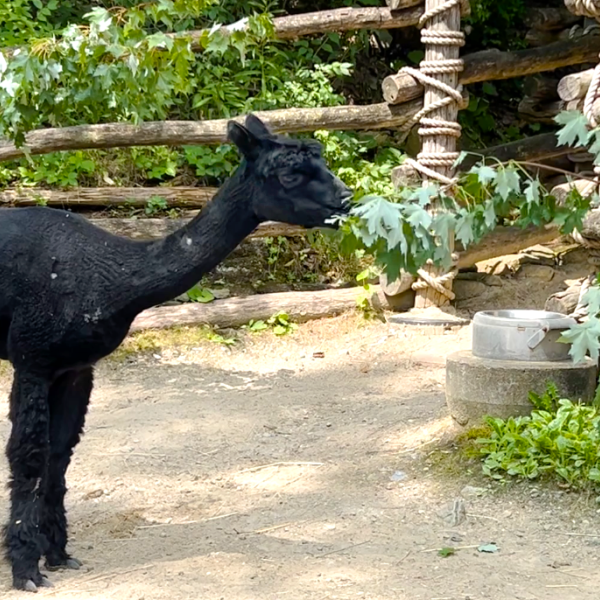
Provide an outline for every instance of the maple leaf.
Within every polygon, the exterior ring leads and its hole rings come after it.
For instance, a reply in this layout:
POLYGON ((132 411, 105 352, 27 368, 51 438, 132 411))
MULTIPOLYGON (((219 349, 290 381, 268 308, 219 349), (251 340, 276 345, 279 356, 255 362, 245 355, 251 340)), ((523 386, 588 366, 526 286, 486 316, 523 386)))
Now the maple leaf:
POLYGON ((594 362, 598 361, 600 346, 600 320, 594 317, 590 317, 587 321, 574 325, 568 330, 564 331, 558 341, 572 344, 569 351, 575 363, 582 362, 588 353, 594 362))
POLYGON ((447 248, 449 244, 449 237, 450 233, 454 228, 454 224, 455 220, 453 215, 448 213, 440 213, 435 218, 433 222, 433 228, 435 235, 439 237, 444 248, 447 248))
POLYGON ((419 205, 423 207, 431 204, 431 199, 438 195, 439 191, 437 186, 431 184, 426 187, 421 187, 413 191, 411 195, 411 199, 416 199, 419 205))
POLYGON ((486 200, 485 207, 483 211, 484 220, 485 224, 488 228, 492 228, 496 222, 496 214, 494 204, 492 200, 486 200))
POLYGON ((537 180, 530 180, 525 190, 525 196, 528 203, 539 203, 540 199, 540 182, 537 180))
POLYGON ((588 314, 594 316, 600 313, 600 288, 596 285, 592 285, 594 286, 590 286, 583 296, 582 303, 587 306, 588 310, 588 314))
POLYGON ((496 189, 502 199, 506 201, 511 192, 520 193, 520 179, 514 167, 510 166, 504 169, 499 169, 497 173, 496 184, 496 189))
POLYGON ((476 174, 480 183, 484 185, 495 180, 497 176, 496 170, 489 166, 482 165, 472 167, 469 173, 476 174))
POLYGON ((561 111, 554 119, 558 124, 564 126, 557 132, 558 138, 558 145, 582 146, 587 143, 590 135, 587 127, 588 123, 586 118, 580 111, 561 111))
POLYGON ((462 243, 465 248, 474 240, 474 214, 461 210, 459 218, 456 225, 456 239, 462 243))
POLYGON ((432 216, 427 211, 420 207, 414 206, 407 206, 405 209, 406 214, 409 215, 406 218, 407 222, 415 229, 421 228, 427 231, 431 225, 432 221, 432 216))

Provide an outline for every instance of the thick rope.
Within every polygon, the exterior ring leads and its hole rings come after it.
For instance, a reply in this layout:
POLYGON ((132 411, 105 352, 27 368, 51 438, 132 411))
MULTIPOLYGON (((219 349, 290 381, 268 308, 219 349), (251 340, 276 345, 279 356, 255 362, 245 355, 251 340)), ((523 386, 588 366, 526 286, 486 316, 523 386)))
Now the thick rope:
POLYGON ((596 19, 600 18, 600 0, 565 0, 565 5, 569 11, 576 15, 583 16, 590 18, 596 19))
MULTIPOLYGON (((429 114, 451 104, 456 104, 460 110, 466 108, 466 102, 462 95, 462 85, 457 89, 435 79, 430 75, 460 73, 464 66, 462 59, 445 59, 447 60, 421 61, 419 70, 406 66, 401 71, 410 75, 424 86, 432 87, 444 93, 447 97, 429 105, 419 111, 400 128, 404 139, 417 122, 421 125, 418 131, 420 137, 445 135, 459 138, 461 134, 461 127, 457 122, 436 118, 428 118, 429 114)), ((420 152, 415 160, 408 158, 404 161, 423 175, 446 185, 453 185, 457 180, 440 173, 432 168, 451 168, 458 157, 459 152, 424 153, 420 152)), ((462 47, 465 43, 464 33, 460 31, 437 31, 424 28, 421 32, 421 42, 428 45, 448 45, 462 47)), ((419 27, 423 28, 428 21, 459 5, 463 14, 469 14, 470 8, 468 0, 447 0, 444 4, 425 12, 419 20, 419 27)))
MULTIPOLYGON (((462 85, 457 89, 432 77, 434 75, 460 73, 465 66, 461 59, 422 60, 418 69, 407 67, 401 69, 424 86, 438 90, 446 97, 426 106, 404 125, 401 130, 406 136, 415 124, 420 124, 418 132, 421 137, 444 135, 457 138, 461 137, 461 127, 457 122, 429 116, 445 106, 455 105, 460 109, 466 108, 467 104, 462 94, 462 85)), ((433 19, 460 5, 462 15, 470 13, 469 0, 448 0, 441 5, 424 13, 420 19, 418 24, 421 29, 421 42, 426 45, 454 46, 461 47, 466 43, 463 31, 437 31, 423 27, 433 19)), ((450 169, 459 156, 459 152, 420 152, 414 160, 410 158, 404 160, 418 172, 432 180, 436 180, 448 186, 453 186, 457 179, 441 174, 438 169, 450 169)), ((452 253, 453 264, 448 273, 439 274, 430 272, 424 268, 418 270, 419 279, 412 284, 412 289, 416 291, 430 288, 449 301, 455 300, 455 295, 451 288, 458 271, 458 254, 452 253)), ((433 261, 428 261, 427 265, 432 265, 433 261)))
MULTIPOLYGON (((425 289, 429 287, 434 289, 440 294, 444 296, 450 301, 455 300, 455 295, 451 288, 451 284, 457 275, 458 271, 457 262, 458 264, 458 255, 453 252, 452 257, 453 264, 449 272, 439 275, 433 275, 421 268, 417 272, 420 279, 413 283, 411 287, 414 291, 425 289), (449 288, 445 286, 449 284, 449 288)), ((426 264, 433 264, 433 261, 429 260, 426 264)))

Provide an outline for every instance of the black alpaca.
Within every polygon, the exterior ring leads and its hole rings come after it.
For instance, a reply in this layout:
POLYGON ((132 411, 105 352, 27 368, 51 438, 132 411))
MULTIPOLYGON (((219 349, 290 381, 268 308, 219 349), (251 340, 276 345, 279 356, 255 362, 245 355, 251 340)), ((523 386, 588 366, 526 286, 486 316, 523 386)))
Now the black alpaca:
POLYGON ((44 555, 47 569, 78 568, 82 564, 67 553, 67 523, 64 505, 66 489, 65 476, 73 451, 80 438, 93 384, 93 365, 112 352, 122 343, 137 313, 185 292, 221 261, 263 221, 272 220, 308 227, 328 227, 331 216, 347 213, 350 190, 328 170, 315 141, 302 141, 272 135, 260 120, 250 114, 243 126, 230 121, 227 133, 244 157, 239 168, 195 219, 168 237, 154 242, 136 242, 107 233, 81 217, 64 211, 38 207, 0 210, 0 359, 10 360, 14 368, 9 414, 12 428, 6 451, 10 467, 10 517, 4 531, 4 542, 15 588, 32 591, 51 584, 39 571, 39 561, 44 555))

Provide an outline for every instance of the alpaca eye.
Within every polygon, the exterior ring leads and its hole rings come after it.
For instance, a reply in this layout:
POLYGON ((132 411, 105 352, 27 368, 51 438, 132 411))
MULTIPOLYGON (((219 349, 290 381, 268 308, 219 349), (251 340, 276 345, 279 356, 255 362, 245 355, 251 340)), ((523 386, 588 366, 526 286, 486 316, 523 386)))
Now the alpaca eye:
POLYGON ((287 187, 291 187, 297 185, 299 185, 302 181, 304 177, 300 174, 279 174, 279 179, 282 184, 287 187))

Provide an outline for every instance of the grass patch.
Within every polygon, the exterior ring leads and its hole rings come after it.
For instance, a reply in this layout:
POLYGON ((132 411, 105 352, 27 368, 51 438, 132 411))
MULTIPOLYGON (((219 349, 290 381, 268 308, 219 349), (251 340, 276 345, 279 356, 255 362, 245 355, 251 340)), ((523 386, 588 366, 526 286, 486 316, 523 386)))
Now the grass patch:
POLYGON ((129 335, 117 349, 105 359, 117 362, 122 362, 136 355, 154 353, 169 348, 180 348, 184 350, 192 348, 204 343, 218 343, 231 346, 235 341, 233 337, 217 333, 210 326, 180 326, 167 329, 152 329, 136 332, 129 335))
POLYGON ((493 430, 490 435, 477 440, 483 460, 483 471, 487 476, 500 481, 509 479, 526 480, 557 481, 564 487, 575 489, 592 489, 600 486, 600 411, 598 407, 573 402, 567 399, 561 398, 556 400, 556 408, 535 408, 529 416, 512 417, 505 420, 487 417, 486 421, 493 430))
POLYGON ((450 442, 436 448, 429 453, 427 461, 428 466, 435 475, 447 479, 458 480, 467 478, 471 481, 478 475, 483 481, 484 477, 481 467, 481 449, 476 440, 491 435, 492 431, 488 425, 480 425, 463 432, 450 442))
POLYGON ((558 485, 562 488, 574 491, 597 491, 600 486, 600 407, 594 404, 588 405, 561 398, 555 385, 549 384, 544 394, 538 395, 531 393, 529 397, 534 407, 530 415, 504 419, 487 417, 482 426, 475 427, 462 434, 444 447, 436 448, 428 457, 430 466, 441 476, 456 478, 466 475, 472 476, 477 474, 504 484, 534 481, 538 484, 558 485))

